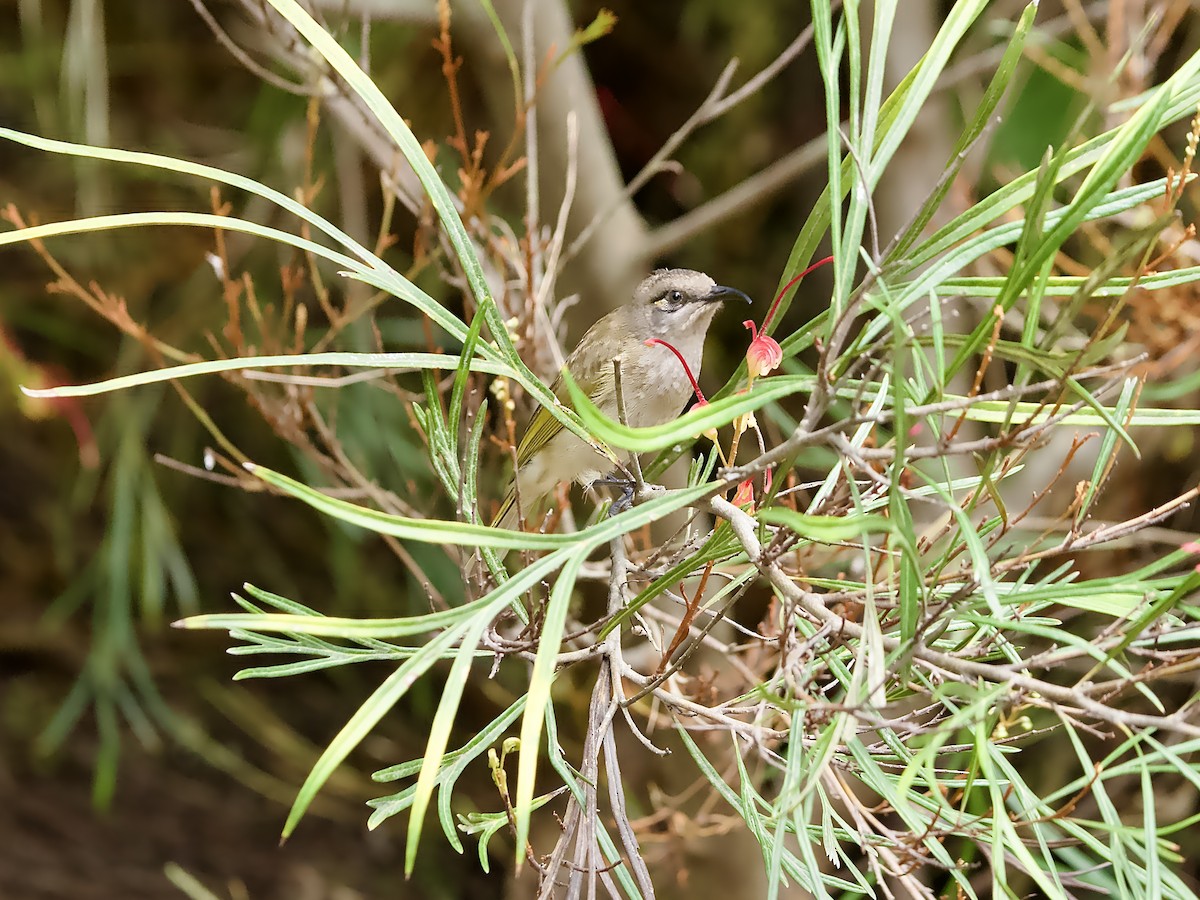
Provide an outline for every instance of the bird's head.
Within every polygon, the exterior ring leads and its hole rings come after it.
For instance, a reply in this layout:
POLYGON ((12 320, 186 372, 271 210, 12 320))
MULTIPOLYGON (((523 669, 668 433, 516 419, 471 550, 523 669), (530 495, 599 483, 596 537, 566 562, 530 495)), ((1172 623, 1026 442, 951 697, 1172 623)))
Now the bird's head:
POLYGON ((686 335, 705 334, 714 314, 725 299, 735 296, 751 302, 749 297, 741 291, 718 284, 709 276, 701 272, 685 269, 662 269, 654 272, 641 282, 635 292, 631 306, 634 313, 644 320, 648 335, 670 341, 678 340, 686 335))

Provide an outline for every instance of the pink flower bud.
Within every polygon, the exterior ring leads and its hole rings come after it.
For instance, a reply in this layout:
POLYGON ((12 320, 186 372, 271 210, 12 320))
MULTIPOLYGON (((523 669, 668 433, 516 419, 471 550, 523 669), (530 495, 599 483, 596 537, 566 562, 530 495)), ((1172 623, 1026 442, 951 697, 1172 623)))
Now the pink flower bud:
POLYGON ((779 367, 782 362, 783 356, 782 350, 778 342, 765 333, 760 334, 754 320, 744 320, 743 325, 751 331, 752 337, 746 356, 750 379, 763 376, 779 367))
MULTIPOLYGON (((715 444, 719 444, 719 436, 715 427, 710 427, 701 433, 715 444)), ((701 393, 698 400, 691 409, 698 409, 709 405, 709 401, 703 398, 701 393)))

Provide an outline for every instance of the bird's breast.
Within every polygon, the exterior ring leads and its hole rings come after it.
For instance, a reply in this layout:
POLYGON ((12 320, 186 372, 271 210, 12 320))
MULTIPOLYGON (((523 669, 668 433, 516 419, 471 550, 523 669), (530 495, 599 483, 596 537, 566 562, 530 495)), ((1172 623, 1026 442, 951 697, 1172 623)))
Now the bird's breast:
MULTIPOLYGON (((623 363, 623 381, 627 419, 632 426, 644 427, 662 424, 678 416, 693 394, 692 385, 683 367, 674 355, 662 348, 647 348, 651 353, 641 354, 632 367, 628 361, 623 363), (629 370, 632 377, 625 375, 625 370, 629 370)), ((689 354, 682 346, 680 350, 694 374, 698 375, 701 355, 699 347, 689 354)))

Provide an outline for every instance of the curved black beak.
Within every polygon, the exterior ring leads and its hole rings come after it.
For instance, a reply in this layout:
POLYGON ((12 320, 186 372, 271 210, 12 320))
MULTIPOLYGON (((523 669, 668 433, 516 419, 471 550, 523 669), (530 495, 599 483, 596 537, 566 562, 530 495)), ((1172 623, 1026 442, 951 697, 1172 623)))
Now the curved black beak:
POLYGON ((741 291, 731 287, 720 285, 715 285, 706 296, 701 299, 707 302, 716 302, 721 301, 730 296, 737 296, 744 300, 748 304, 752 304, 752 300, 748 295, 741 291))

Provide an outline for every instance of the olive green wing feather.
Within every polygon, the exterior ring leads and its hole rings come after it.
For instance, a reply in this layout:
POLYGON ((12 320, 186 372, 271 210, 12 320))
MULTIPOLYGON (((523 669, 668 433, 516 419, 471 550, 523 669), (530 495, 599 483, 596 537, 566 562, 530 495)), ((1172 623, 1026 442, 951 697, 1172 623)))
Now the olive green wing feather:
MULTIPOLYGON (((539 406, 529 423, 518 445, 517 454, 517 468, 519 469, 535 457, 563 428, 562 423, 552 415, 545 406, 539 406)), ((589 396, 595 396, 598 390, 603 388, 603 372, 591 367, 584 367, 593 369, 573 376, 579 388, 589 396)), ((515 477, 492 523, 493 527, 511 527, 504 519, 511 519, 515 504, 515 477)), ((569 397, 563 376, 559 375, 552 387, 552 391, 559 400, 565 403, 569 397)), ((565 368, 573 370, 580 361, 573 356, 567 363, 565 368)), ((535 502, 538 498, 525 498, 527 502, 535 502)))
MULTIPOLYGON (((518 466, 523 465, 536 456, 564 427, 545 406, 539 406, 529 423, 518 446, 517 457, 518 466)), ((595 377, 598 373, 586 372, 580 374, 572 373, 577 385, 587 396, 594 397, 601 386, 600 380, 595 377)), ((559 375, 551 389, 556 397, 565 404, 568 400, 568 393, 563 376, 559 375)))

